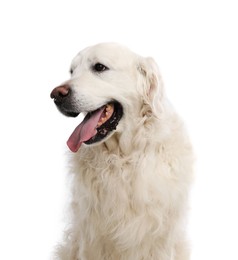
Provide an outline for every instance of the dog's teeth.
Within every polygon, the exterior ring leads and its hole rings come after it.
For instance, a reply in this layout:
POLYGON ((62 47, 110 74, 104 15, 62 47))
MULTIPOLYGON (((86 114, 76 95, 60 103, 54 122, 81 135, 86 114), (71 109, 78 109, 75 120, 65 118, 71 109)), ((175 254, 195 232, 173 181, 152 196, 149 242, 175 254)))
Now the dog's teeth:
POLYGON ((99 122, 97 123, 97 127, 99 127, 107 121, 111 116, 113 112, 113 107, 112 105, 108 105, 106 106, 106 110, 104 116, 105 117, 100 118, 99 122))

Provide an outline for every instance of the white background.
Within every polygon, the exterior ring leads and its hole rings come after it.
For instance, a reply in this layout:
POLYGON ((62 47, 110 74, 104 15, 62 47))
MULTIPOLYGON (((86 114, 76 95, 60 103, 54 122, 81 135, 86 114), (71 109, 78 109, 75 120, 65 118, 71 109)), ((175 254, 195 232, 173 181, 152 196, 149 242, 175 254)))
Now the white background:
POLYGON ((66 161, 68 151, 65 142, 79 120, 64 117, 58 112, 49 96, 51 90, 69 77, 68 71, 71 60, 81 49, 89 45, 104 41, 115 41, 126 45, 139 54, 154 57, 159 65, 169 97, 186 122, 197 155, 196 172, 196 179, 191 196, 191 209, 189 229, 192 248, 192 260, 211 260, 238 259, 238 209, 238 150, 238 126, 237 121, 238 115, 238 8, 235 1, 226 0, 222 1, 194 1, 190 0, 170 1, 131 1, 127 0, 113 1, 106 0, 96 1, 85 0, 81 1, 43 1, 0 1, 0 111, 1 115, 0 138, 0 259, 9 260, 21 259, 28 260, 49 259, 54 246, 59 239, 63 228, 63 210, 66 199, 67 168, 66 161))

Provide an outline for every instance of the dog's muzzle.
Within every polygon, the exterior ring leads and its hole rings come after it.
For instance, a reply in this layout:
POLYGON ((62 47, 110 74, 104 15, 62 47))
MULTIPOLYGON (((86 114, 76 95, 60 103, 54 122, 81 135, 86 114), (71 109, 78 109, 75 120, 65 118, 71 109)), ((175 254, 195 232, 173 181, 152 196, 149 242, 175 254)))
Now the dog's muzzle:
POLYGON ((67 116, 74 117, 78 116, 80 112, 85 112, 86 114, 84 119, 75 129, 69 138, 67 144, 71 151, 77 152, 83 142, 88 145, 99 142, 105 139, 112 131, 116 130, 116 128, 123 115, 123 110, 122 105, 118 102, 114 100, 108 101, 102 106, 93 111, 79 111, 74 106, 73 98, 73 94, 71 89, 69 85, 62 85, 57 87, 52 91, 50 96, 53 100, 60 112, 67 116))
POLYGON ((53 89, 53 90, 50 95, 60 112, 67 116, 74 117, 78 116, 79 114, 73 106, 72 103, 72 91, 69 85, 62 85, 53 89))

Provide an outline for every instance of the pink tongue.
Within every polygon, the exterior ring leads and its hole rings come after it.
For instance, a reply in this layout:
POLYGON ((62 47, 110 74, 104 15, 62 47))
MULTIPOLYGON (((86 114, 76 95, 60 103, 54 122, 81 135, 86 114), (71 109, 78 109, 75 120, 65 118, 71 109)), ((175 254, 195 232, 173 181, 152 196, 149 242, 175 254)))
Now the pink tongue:
POLYGON ((72 152, 77 152, 80 147, 82 143, 88 140, 94 136, 97 132, 96 127, 99 120, 104 110, 104 106, 103 108, 99 109, 92 114, 89 119, 84 119, 82 123, 75 128, 75 129, 69 138, 67 142, 67 144, 69 148, 72 152))

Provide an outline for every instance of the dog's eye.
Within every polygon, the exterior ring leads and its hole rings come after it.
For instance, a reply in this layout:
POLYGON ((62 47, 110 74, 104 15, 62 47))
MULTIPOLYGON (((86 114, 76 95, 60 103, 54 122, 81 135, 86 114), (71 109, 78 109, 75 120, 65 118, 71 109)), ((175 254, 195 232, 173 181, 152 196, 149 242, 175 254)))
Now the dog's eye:
POLYGON ((72 76, 73 73, 73 69, 71 68, 69 72, 72 76))
POLYGON ((97 72, 102 72, 108 70, 108 69, 109 68, 104 65, 100 63, 96 63, 93 67, 93 70, 97 72))

